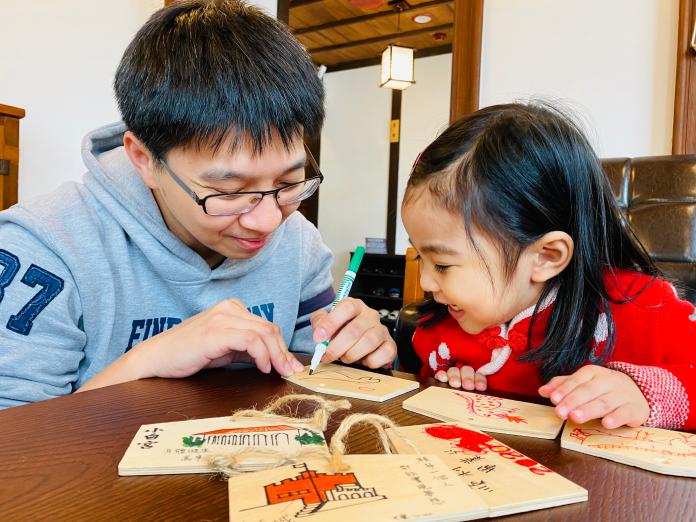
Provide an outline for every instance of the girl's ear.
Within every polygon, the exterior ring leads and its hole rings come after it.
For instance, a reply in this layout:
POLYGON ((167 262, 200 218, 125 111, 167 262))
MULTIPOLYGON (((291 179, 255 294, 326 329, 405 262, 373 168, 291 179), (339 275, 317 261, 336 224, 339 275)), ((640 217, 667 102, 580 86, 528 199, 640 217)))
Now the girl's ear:
POLYGON ((567 233, 560 231, 552 231, 543 236, 531 245, 533 256, 533 263, 531 273, 532 282, 543 283, 554 277, 564 270, 570 262, 572 258, 574 249, 574 243, 571 237, 567 233))
POLYGON ((145 184, 151 189, 159 189, 157 181, 155 166, 155 161, 152 154, 146 146, 130 131, 126 131, 123 138, 124 148, 126 153, 136 169, 141 176, 145 184))

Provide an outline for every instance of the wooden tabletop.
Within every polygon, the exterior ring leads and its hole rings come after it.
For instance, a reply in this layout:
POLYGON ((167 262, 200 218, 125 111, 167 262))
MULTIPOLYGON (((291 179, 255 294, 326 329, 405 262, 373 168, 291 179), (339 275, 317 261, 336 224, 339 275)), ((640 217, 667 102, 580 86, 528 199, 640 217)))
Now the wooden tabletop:
MULTIPOLYGON (((0 520, 196 520, 225 521, 229 518, 226 483, 212 475, 187 475, 118 477, 117 465, 139 427, 147 424, 226 415, 236 409, 265 405, 271 397, 304 391, 275 375, 266 375, 250 370, 208 370, 188 379, 151 379, 133 382, 0 411, 0 520)), ((679 521, 696 520, 696 480, 665 476, 562 449, 557 441, 493 434, 500 440, 588 489, 589 502, 499 518, 503 520, 538 521, 679 521)), ((421 424, 434 420, 402 410, 401 401, 413 393, 381 403, 351 399, 354 412, 371 412, 387 415, 401 425, 421 424)), ((377 453, 379 448, 372 431, 359 429, 349 437, 349 453, 377 453)), ((326 434, 329 438, 347 411, 334 414, 326 434)))

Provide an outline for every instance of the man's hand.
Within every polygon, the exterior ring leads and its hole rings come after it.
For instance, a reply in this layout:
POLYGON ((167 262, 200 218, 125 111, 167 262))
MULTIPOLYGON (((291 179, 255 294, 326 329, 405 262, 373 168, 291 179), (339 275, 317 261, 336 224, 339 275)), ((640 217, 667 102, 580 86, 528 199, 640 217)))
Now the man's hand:
POLYGON ((396 353, 396 345, 386 327, 381 324, 379 313, 368 307, 363 301, 352 298, 347 298, 340 301, 334 309, 329 313, 323 310, 317 310, 310 319, 314 330, 314 341, 319 342, 331 339, 322 361, 329 362, 339 359, 343 362, 348 364, 358 362, 370 368, 376 368, 390 365, 394 360, 396 353))
POLYGON ((558 376, 553 378, 546 384, 539 388, 540 395, 549 398, 556 406, 556 412, 561 419, 569 418, 576 423, 583 423, 590 420, 601 418, 603 426, 609 430, 625 425, 636 427, 644 423, 650 414, 648 402, 634 381, 623 373, 594 365, 582 367, 569 376, 558 376))
POLYGON ((192 317, 170 329, 139 344, 135 348, 153 377, 185 377, 191 375, 204 368, 220 367, 233 362, 253 362, 263 373, 269 373, 273 367, 281 375, 286 376, 303 369, 303 365, 289 352, 278 326, 249 312, 242 303, 236 300, 226 300, 192 317))

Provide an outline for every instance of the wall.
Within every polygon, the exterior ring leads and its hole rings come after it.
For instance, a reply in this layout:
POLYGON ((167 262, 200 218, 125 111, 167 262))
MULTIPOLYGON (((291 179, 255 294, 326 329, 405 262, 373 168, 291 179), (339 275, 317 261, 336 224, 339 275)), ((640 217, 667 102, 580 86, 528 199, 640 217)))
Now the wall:
MULTIPOLYGON (((119 118, 112 90, 113 76, 122 54, 133 35, 152 13, 163 5, 163 0, 0 0, 4 52, 0 61, 0 103, 17 106, 26 109, 26 117, 20 122, 20 144, 19 195, 20 201, 52 190, 67 180, 79 180, 85 170, 80 155, 81 139, 88 131, 119 118)), ((257 0, 257 4, 275 16, 276 0, 257 0)))
POLYGON ((534 96, 542 96, 567 102, 591 128, 590 137, 601 157, 670 154, 675 80, 678 0, 495 0, 485 0, 480 105, 484 106, 534 96))
POLYGON ((403 254, 410 244, 401 220, 401 203, 412 165, 422 150, 447 128, 449 121, 449 107, 451 87, 451 74, 452 54, 447 54, 433 57, 416 60, 417 69, 416 84, 405 90, 402 106, 402 131, 399 158, 399 173, 396 242, 395 248, 396 253, 403 254))
MULTIPOLYGON (((540 97, 564 104, 578 115, 599 155, 604 157, 670 154, 676 59, 676 37, 679 0, 485 0, 480 99, 481 106, 540 97)), ((320 196, 319 230, 338 257, 335 275, 339 275, 347 260, 347 252, 367 236, 386 237, 386 186, 388 174, 388 141, 389 97, 375 87, 379 71, 374 67, 326 74, 327 122, 322 138, 322 167, 328 176, 320 196), (360 187, 351 186, 351 181, 360 178, 360 187), (351 211, 356 201, 360 211, 351 211)), ((447 125, 450 95, 451 54, 416 60, 416 84, 405 91, 402 104, 402 128, 399 173, 399 203, 412 164, 418 153, 447 125)), ((402 254, 409 243, 400 219, 397 223, 396 252, 402 254)))
POLYGON ((388 179, 389 124, 391 113, 391 91, 379 88, 380 68, 376 66, 324 74, 324 82, 326 93, 326 121, 322 132, 320 164, 325 180, 320 188, 318 222, 319 229, 326 243, 336 256, 334 268, 334 281, 340 281, 347 265, 349 254, 357 245, 364 245, 364 237, 386 237, 386 222, 388 179))
MULTIPOLYGON (((325 241, 335 254, 334 278, 339 283, 349 259, 349 252, 359 245, 364 245, 365 237, 386 238, 386 225, 389 159, 389 126, 391 115, 391 91, 379 88, 380 68, 376 66, 325 74, 324 80, 327 95, 326 106, 327 116, 321 143, 321 168, 326 177, 321 189, 319 200, 319 229, 325 241)), ((401 139, 399 173, 399 189, 402 194, 412 164, 419 152, 445 128, 448 120, 451 67, 451 54, 415 60, 416 84, 403 91, 402 104, 401 139)), ((400 218, 397 227, 397 253, 403 253, 408 243, 400 218)))

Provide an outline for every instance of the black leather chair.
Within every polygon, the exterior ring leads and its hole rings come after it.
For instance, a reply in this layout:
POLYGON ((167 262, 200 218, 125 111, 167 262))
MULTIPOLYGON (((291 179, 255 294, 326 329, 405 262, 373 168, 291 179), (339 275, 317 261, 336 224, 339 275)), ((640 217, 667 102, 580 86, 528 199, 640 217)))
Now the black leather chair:
MULTIPOLYGON (((675 155, 635 158, 614 158, 602 160, 602 165, 622 212, 657 265, 682 293, 683 297, 696 304, 696 155, 675 155)), ((417 319, 415 304, 411 303, 402 308, 395 327, 395 336, 398 348, 400 369, 416 374, 422 365, 412 349, 411 342, 417 319)))
POLYGON ((602 162, 618 203, 630 224, 656 264, 681 291, 686 299, 696 304, 696 155, 606 159, 602 162))

